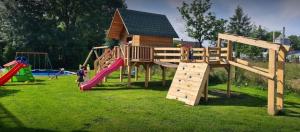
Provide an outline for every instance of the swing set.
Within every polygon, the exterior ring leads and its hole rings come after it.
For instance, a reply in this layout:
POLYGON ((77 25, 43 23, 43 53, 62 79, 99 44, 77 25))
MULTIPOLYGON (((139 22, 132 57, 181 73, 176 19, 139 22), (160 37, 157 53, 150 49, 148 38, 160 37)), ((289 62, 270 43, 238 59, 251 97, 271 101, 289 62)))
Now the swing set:
POLYGON ((29 64, 31 64, 33 70, 47 70, 52 69, 52 65, 48 55, 48 53, 42 52, 16 52, 15 58, 20 57, 26 57, 29 64))

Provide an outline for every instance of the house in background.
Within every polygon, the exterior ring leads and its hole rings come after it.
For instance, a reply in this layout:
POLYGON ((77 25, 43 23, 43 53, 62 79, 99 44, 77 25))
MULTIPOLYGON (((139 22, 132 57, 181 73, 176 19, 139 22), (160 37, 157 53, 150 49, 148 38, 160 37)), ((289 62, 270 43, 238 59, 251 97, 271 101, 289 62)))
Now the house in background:
POLYGON ((291 42, 287 37, 286 39, 285 31, 285 27, 283 27, 282 33, 276 38, 273 40, 275 44, 276 43, 286 45, 291 46, 291 42))
POLYGON ((290 62, 300 62, 300 50, 291 50, 293 51, 289 51, 287 56, 287 60, 290 62))

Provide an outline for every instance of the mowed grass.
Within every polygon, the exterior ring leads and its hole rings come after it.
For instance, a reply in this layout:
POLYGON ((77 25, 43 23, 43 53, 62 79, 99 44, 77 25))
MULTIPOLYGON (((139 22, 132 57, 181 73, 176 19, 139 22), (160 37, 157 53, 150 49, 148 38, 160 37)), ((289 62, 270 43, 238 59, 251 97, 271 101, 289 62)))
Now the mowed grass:
POLYGON ((149 85, 149 88, 144 88, 143 77, 137 82, 133 81, 131 89, 126 87, 126 79, 120 84, 117 71, 109 78, 107 83, 90 91, 84 92, 80 92, 75 82, 76 76, 65 76, 58 79, 50 80, 46 77, 40 78, 34 83, 9 83, 5 86, 0 87, 0 131, 104 131, 203 131, 300 131, 300 95, 292 93, 287 93, 285 100, 285 113, 279 116, 270 116, 267 114, 266 101, 267 92, 261 89, 252 87, 233 87, 233 93, 232 98, 226 98, 226 84, 220 84, 216 85, 211 82, 209 89, 209 101, 194 107, 188 106, 178 101, 166 99, 167 92, 171 81, 168 81, 168 86, 164 87, 161 84, 159 75, 155 75, 149 85))

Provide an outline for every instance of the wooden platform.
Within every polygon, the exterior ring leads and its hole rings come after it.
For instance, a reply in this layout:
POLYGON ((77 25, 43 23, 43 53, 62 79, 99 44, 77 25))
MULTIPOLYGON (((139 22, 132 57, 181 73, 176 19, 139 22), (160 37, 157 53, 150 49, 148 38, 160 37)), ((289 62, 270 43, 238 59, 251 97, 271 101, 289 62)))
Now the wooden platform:
POLYGON ((178 67, 174 78, 170 88, 168 92, 167 98, 170 99, 175 99, 184 102, 189 105, 197 105, 199 102, 201 97, 207 97, 207 93, 205 89, 207 89, 207 83, 209 75, 209 65, 206 63, 180 63, 178 67))
POLYGON ((177 64, 166 62, 154 61, 155 64, 165 67, 170 68, 176 68, 179 66, 177 64))

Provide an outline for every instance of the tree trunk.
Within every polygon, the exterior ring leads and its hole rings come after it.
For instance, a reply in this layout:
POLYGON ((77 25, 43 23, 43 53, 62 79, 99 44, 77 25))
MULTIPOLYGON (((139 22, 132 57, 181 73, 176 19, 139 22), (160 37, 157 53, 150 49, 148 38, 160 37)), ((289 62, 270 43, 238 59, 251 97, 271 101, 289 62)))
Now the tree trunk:
POLYGON ((204 42, 200 39, 198 39, 199 47, 202 48, 203 47, 202 43, 204 42))

